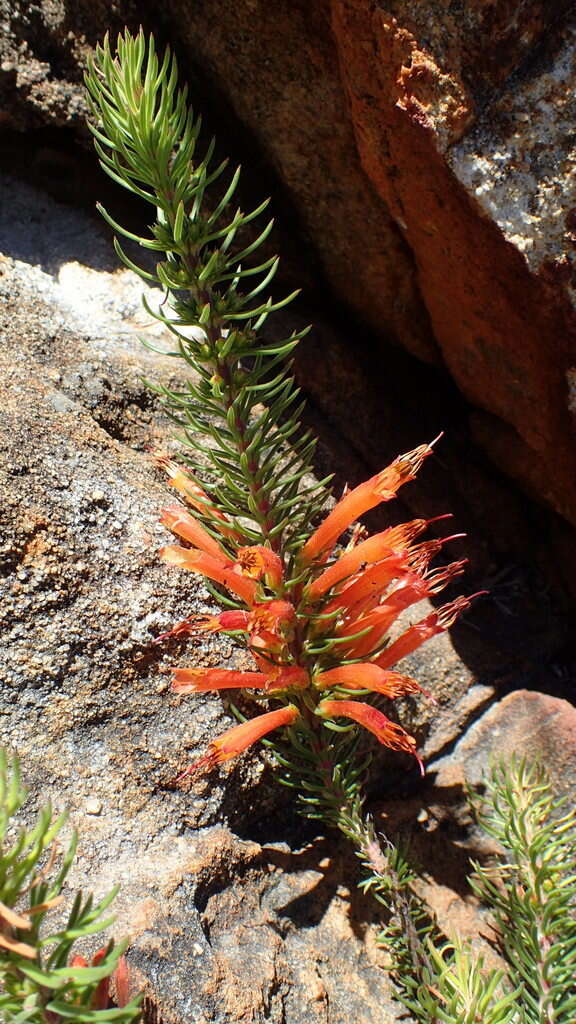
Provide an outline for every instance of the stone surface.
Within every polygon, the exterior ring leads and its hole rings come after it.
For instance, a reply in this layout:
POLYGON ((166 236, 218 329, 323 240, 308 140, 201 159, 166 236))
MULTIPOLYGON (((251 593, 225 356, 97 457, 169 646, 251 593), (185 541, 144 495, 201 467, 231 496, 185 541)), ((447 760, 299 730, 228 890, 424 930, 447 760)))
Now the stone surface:
MULTIPOLYGON (((443 357, 458 387, 471 403, 492 416, 482 420, 476 434, 496 461, 574 522, 576 514, 576 453, 566 378, 574 350, 574 315, 564 287, 554 289, 548 279, 532 274, 524 257, 503 235, 498 225, 487 217, 456 176, 444 157, 441 135, 448 115, 428 103, 425 74, 422 96, 418 93, 420 79, 413 70, 432 59, 426 47, 384 9, 366 2, 357 3, 335 0, 333 25, 340 48, 342 74, 347 83, 353 121, 364 168, 380 195, 384 196, 417 259, 418 280, 443 357)), ((451 126, 452 142, 462 135, 461 129, 451 126)), ((433 71, 438 90, 440 69, 433 71)))

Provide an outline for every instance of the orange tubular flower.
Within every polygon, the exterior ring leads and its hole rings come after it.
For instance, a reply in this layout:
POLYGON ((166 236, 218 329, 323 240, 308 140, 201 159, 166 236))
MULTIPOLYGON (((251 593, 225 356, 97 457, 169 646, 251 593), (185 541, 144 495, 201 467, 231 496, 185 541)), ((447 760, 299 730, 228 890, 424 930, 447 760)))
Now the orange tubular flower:
POLYGON ((246 630, 249 619, 249 613, 241 610, 229 610, 216 615, 212 615, 201 616, 193 620, 197 629, 203 632, 220 632, 240 630, 246 630))
POLYGON ((316 676, 315 682, 318 687, 325 688, 340 686, 349 689, 365 689, 382 694, 391 699, 399 697, 412 693, 421 693, 430 696, 419 684, 416 680, 396 672, 387 671, 372 663, 359 663, 357 664, 340 666, 320 673, 316 676))
POLYGON ((186 472, 167 456, 160 454, 155 457, 155 461, 167 473, 170 485, 174 487, 183 497, 187 504, 199 511, 218 521, 220 532, 226 536, 237 540, 237 534, 224 514, 215 508, 206 491, 186 472))
POLYGON ((309 677, 305 670, 297 666, 279 666, 266 663, 261 672, 246 672, 223 669, 181 668, 173 670, 172 691, 182 694, 196 693, 224 689, 234 689, 247 688, 274 691, 296 688, 300 689, 309 685, 309 677))
POLYGON ((356 612, 359 606, 363 608, 379 600, 382 593, 390 583, 409 570, 406 555, 391 555, 360 573, 322 609, 325 614, 333 612, 340 608, 348 614, 353 608, 356 612))
POLYGON ((155 638, 153 643, 158 644, 175 637, 184 636, 192 636, 198 632, 215 632, 241 630, 245 629, 248 618, 248 612, 239 610, 223 612, 217 615, 194 616, 181 621, 169 630, 155 638))
POLYGON ((383 668, 387 668, 395 664, 422 645, 429 638, 448 629, 456 620, 460 613, 469 608, 473 598, 485 592, 481 592, 467 597, 460 597, 430 614, 407 630, 381 654, 375 660, 375 664, 383 668))
POLYGON ((437 593, 445 587, 449 581, 462 571, 467 561, 463 560, 452 564, 425 577, 415 573, 407 573, 395 588, 379 606, 352 621, 346 622, 338 631, 340 636, 352 636, 369 629, 365 635, 343 646, 356 657, 361 657, 369 654, 380 642, 402 611, 433 593, 437 593))
POLYGON ((359 517, 382 502, 393 499, 402 485, 414 479, 424 460, 432 451, 433 442, 429 445, 423 445, 404 455, 399 457, 385 469, 349 492, 342 498, 304 545, 301 558, 304 564, 308 564, 331 548, 340 535, 359 517))
POLYGON ((269 548, 261 545, 239 547, 236 565, 242 574, 259 581, 264 576, 271 587, 280 587, 283 579, 283 564, 279 556, 269 548))
POLYGON ((399 555, 406 551, 411 541, 427 527, 427 521, 420 519, 388 529, 367 539, 345 553, 331 566, 322 573, 308 588, 307 595, 310 601, 315 601, 331 588, 357 571, 361 566, 376 563, 394 554, 399 555))
POLYGON ((176 781, 180 780, 190 773, 210 770, 216 765, 235 757, 273 730, 293 724, 300 715, 299 710, 291 704, 280 709, 266 713, 232 728, 210 743, 206 755, 180 775, 176 781))
POLYGON ((381 744, 397 751, 404 751, 415 757, 418 762, 421 773, 424 774, 423 764, 416 751, 416 741, 400 726, 389 719, 377 709, 365 703, 351 700, 327 699, 318 704, 317 712, 321 717, 332 718, 340 716, 348 718, 356 722, 374 734, 381 744))
POLYGON ((228 554, 200 523, 180 506, 172 506, 163 510, 159 522, 171 531, 197 548, 217 558, 229 560, 228 554))
POLYGON ((184 549, 177 545, 170 545, 160 549, 160 555, 166 562, 206 576, 214 581, 223 585, 230 591, 238 596, 249 606, 254 604, 257 591, 257 585, 255 581, 247 578, 234 571, 232 563, 200 551, 184 549))
POLYGON ((181 694, 207 692, 212 690, 248 688, 257 689, 267 689, 269 685, 269 679, 265 674, 258 672, 246 672, 222 669, 180 668, 173 671, 172 690, 181 694))

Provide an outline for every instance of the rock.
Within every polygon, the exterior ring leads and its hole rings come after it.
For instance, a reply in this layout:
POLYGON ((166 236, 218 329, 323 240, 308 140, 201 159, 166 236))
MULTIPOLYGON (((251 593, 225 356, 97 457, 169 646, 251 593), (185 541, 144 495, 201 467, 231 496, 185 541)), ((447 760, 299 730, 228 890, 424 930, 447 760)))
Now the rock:
MULTIPOLYGON (((564 286, 534 273, 521 253, 457 176, 459 158, 447 159, 447 147, 456 145, 473 122, 473 103, 453 70, 454 58, 448 66, 436 53, 425 25, 415 25, 403 11, 396 16, 371 4, 335 0, 333 24, 339 47, 342 76, 346 82, 359 151, 368 176, 401 227, 418 265, 418 281, 443 358, 458 386, 469 402, 492 417, 477 434, 495 461, 574 523, 576 517, 575 450, 566 376, 574 353, 574 314, 564 286)), ((477 168, 482 167, 485 179, 477 187, 490 194, 490 165, 479 145, 491 125, 492 107, 484 109, 484 133, 475 135, 477 168)), ((516 81, 510 81, 508 99, 499 102, 525 111, 516 81)), ((497 150, 503 154, 494 163, 515 159, 511 143, 497 150)), ((448 39, 457 52, 460 44, 454 22, 448 39)), ((566 61, 559 41, 553 55, 562 67, 566 61)), ((514 120, 506 126, 513 138, 518 138, 514 120)), ((450 15, 435 11, 445 28, 450 15)), ((554 187, 552 201, 557 207, 559 189, 554 187)), ((540 214, 537 231, 547 230, 540 214)), ((561 104, 559 131, 566 112, 561 104)))
POLYGON ((545 766, 556 798, 568 798, 568 807, 572 807, 576 772, 576 707, 567 701, 539 692, 519 689, 482 711, 482 693, 475 709, 476 720, 470 721, 453 749, 435 756, 430 742, 426 779, 418 793, 405 791, 404 799, 384 800, 376 806, 376 818, 383 832, 404 844, 411 862, 418 870, 417 890, 436 915, 440 926, 451 939, 470 940, 476 955, 482 955, 489 965, 501 968, 505 966, 499 958, 493 942, 493 925, 487 912, 472 894, 469 884, 470 859, 486 864, 498 851, 497 843, 480 829, 473 818, 465 787, 480 790, 494 760, 509 761, 513 755, 539 761, 545 766))
POLYGON ((567 701, 542 693, 518 689, 494 705, 479 718, 459 741, 451 755, 431 763, 430 770, 436 773, 436 785, 440 787, 458 784, 464 777, 471 787, 480 784, 492 759, 511 758, 513 754, 534 761, 540 761, 548 771, 555 793, 572 798, 576 781, 576 707, 567 701))

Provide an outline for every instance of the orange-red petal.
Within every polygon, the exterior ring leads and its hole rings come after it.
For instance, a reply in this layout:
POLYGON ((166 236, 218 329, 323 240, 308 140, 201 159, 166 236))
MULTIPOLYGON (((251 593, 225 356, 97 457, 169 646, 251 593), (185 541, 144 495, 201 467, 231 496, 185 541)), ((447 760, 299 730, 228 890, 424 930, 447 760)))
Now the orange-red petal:
POLYGON ((340 535, 360 516, 382 502, 394 498, 402 485, 415 477, 424 460, 432 452, 432 445, 422 445, 410 452, 397 458, 387 468, 344 495, 304 545, 301 556, 303 562, 307 565, 322 553, 331 548, 340 535))
POLYGON ((268 678, 265 674, 258 672, 246 672, 216 668, 212 669, 196 668, 180 668, 173 671, 172 690, 181 694, 195 693, 223 689, 252 688, 257 689, 268 688, 268 678))
POLYGON ((229 522, 226 516, 215 507, 206 491, 199 485, 195 479, 167 456, 160 455, 156 457, 157 464, 163 468, 168 476, 170 485, 174 487, 184 498, 190 506, 219 521, 221 531, 223 535, 236 538, 236 532, 229 522))
POLYGON ((383 668, 387 668, 395 664, 414 651, 431 637, 448 629, 463 611, 470 607, 473 597, 478 595, 473 595, 469 597, 460 597, 436 610, 417 623, 410 627, 402 634, 381 654, 375 659, 375 663, 383 668))
POLYGON ((356 613, 360 608, 364 608, 379 600, 382 593, 392 582, 408 570, 406 555, 398 555, 394 554, 365 569, 350 581, 348 585, 337 593, 333 599, 323 608, 323 613, 329 613, 340 608, 349 613, 354 609, 356 613))
POLYGON ((235 757, 273 730, 293 724, 300 714, 297 708, 291 704, 279 709, 266 713, 232 728, 210 743, 206 754, 203 758, 180 775, 177 781, 194 771, 209 770, 218 764, 235 757))
POLYGON ((361 566, 374 564, 392 555, 401 555, 408 547, 410 543, 427 526, 427 520, 420 519, 388 529, 369 538, 343 554, 336 562, 325 570, 310 586, 307 591, 307 598, 312 601, 316 600, 331 588, 357 571, 361 566))
POLYGON ((315 684, 321 688, 339 686, 349 689, 365 689, 382 694, 392 699, 412 693, 426 693, 417 681, 409 677, 396 672, 384 670, 372 662, 341 666, 319 673, 315 679, 315 684))

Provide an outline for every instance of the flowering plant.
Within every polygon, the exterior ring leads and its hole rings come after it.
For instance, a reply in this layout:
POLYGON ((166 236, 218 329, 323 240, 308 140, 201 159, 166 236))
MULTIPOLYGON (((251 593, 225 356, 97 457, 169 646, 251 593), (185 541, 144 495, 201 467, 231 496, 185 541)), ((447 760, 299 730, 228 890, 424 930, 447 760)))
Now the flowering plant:
POLYGON ((434 570, 430 564, 448 539, 420 540, 430 522, 419 518, 368 537, 357 519, 391 498, 415 476, 435 443, 421 445, 347 493, 330 509, 329 480, 310 482, 315 439, 300 427, 298 396, 289 358, 306 331, 270 343, 258 336, 267 319, 294 297, 261 299, 279 267, 275 255, 259 261, 256 254, 271 233, 272 221, 254 232, 253 221, 263 213, 267 202, 247 214, 233 204, 241 172, 213 161, 214 142, 202 158, 196 157, 201 124, 187 105, 186 89, 179 89, 176 63, 168 51, 160 61, 152 40, 124 33, 113 52, 107 39, 96 51, 87 76, 96 149, 107 174, 153 207, 155 219, 148 236, 138 236, 101 211, 116 232, 157 255, 154 269, 139 266, 115 239, 117 251, 126 264, 165 293, 159 307, 144 299, 148 312, 166 325, 175 341, 172 355, 185 361, 194 373, 180 391, 157 386, 169 414, 179 426, 183 449, 181 465, 166 456, 159 458, 182 502, 165 509, 160 520, 181 542, 164 546, 161 555, 169 565, 201 575, 224 611, 179 622, 168 636, 222 631, 243 641, 255 662, 253 672, 186 666, 174 670, 172 689, 181 695, 241 689, 251 693, 263 712, 213 739, 203 757, 179 776, 213 768, 269 735, 283 781, 297 788, 300 807, 308 815, 324 818, 356 840, 363 860, 371 862, 373 834, 360 813, 366 755, 359 750, 358 725, 387 747, 415 758, 423 771, 414 738, 376 705, 378 700, 423 692, 417 682, 394 667, 431 636, 449 628, 473 598, 463 596, 438 608, 390 642, 389 632, 401 612, 447 586, 465 568, 462 560, 434 570))
POLYGON ((268 201, 247 213, 234 204, 241 172, 214 161, 214 142, 199 159, 200 121, 188 107, 186 89, 179 89, 176 63, 168 51, 160 61, 152 39, 124 33, 113 51, 107 38, 94 54, 86 79, 92 109, 95 144, 104 171, 154 209, 149 234, 140 236, 119 224, 101 207, 101 212, 116 233, 156 255, 154 265, 140 266, 115 238, 116 251, 128 267, 163 291, 158 306, 144 298, 146 310, 165 325, 175 342, 171 355, 184 361, 192 372, 179 390, 152 384, 179 430, 180 460, 158 456, 181 502, 163 510, 160 522, 180 540, 163 548, 161 556, 171 567, 201 575, 222 611, 186 619, 160 638, 212 632, 230 634, 245 645, 255 664, 251 671, 185 666, 173 670, 172 691, 182 695, 241 689, 251 696, 261 712, 214 738, 201 758, 178 777, 211 770, 266 737, 282 781, 295 789, 301 812, 329 823, 351 839, 367 872, 362 884, 384 903, 390 903, 390 877, 401 877, 391 847, 382 848, 372 821, 363 812, 363 786, 370 755, 360 737, 368 733, 387 748, 414 759, 423 771, 415 739, 377 705, 411 693, 434 699, 396 666, 430 637, 449 628, 475 596, 452 599, 390 640, 399 615, 425 598, 439 593, 464 571, 464 560, 433 569, 432 562, 449 539, 422 539, 432 520, 416 519, 369 536, 357 521, 413 480, 436 443, 422 444, 332 503, 327 480, 315 481, 311 475, 315 438, 299 422, 302 408, 292 372, 291 356, 306 330, 275 341, 261 339, 267 319, 295 297, 262 297, 279 268, 276 256, 257 257, 273 226, 253 227, 268 201))
POLYGON ((153 270, 138 265, 116 240, 117 253, 132 270, 164 290, 160 306, 146 309, 166 326, 175 340, 172 355, 184 360, 193 373, 180 391, 158 387, 169 415, 180 426, 181 462, 158 457, 182 502, 164 509, 160 520, 181 542, 165 546, 160 554, 169 565, 201 575, 222 611, 184 620, 162 637, 224 632, 244 643, 255 663, 252 671, 187 666, 174 669, 171 689, 180 694, 244 690, 261 711, 212 740, 203 756, 179 777, 211 770, 267 736, 282 781, 295 788, 301 812, 335 827, 351 839, 366 872, 361 885, 387 908, 388 922, 385 933, 401 1000, 421 1024, 529 1024, 560 1024, 575 1015, 574 814, 551 821, 554 803, 542 772, 518 761, 492 772, 479 822, 503 847, 499 868, 477 866, 472 886, 493 909, 507 969, 490 969, 465 946, 447 941, 413 891, 410 867, 363 811, 363 782, 369 758, 360 737, 368 733, 386 747, 415 759, 423 772, 414 737, 382 711, 377 702, 412 694, 434 699, 396 666, 430 637, 449 628, 476 595, 451 600, 391 639, 399 615, 422 599, 439 593, 464 571, 464 560, 433 569, 430 564, 449 539, 421 539, 432 520, 416 519, 369 536, 357 519, 396 495, 416 475, 435 442, 417 447, 330 505, 329 480, 310 481, 315 439, 300 427, 298 398, 289 358, 306 331, 272 342, 258 336, 267 319, 294 297, 261 299, 279 267, 277 257, 256 258, 273 225, 254 232, 253 224, 268 203, 248 213, 232 206, 240 175, 213 161, 213 142, 201 160, 195 157, 201 127, 178 84, 177 67, 168 51, 160 62, 151 39, 124 33, 113 52, 107 39, 97 50, 87 75, 96 147, 104 168, 111 177, 155 209, 149 236, 137 236, 102 212, 115 231, 158 255, 153 270))

